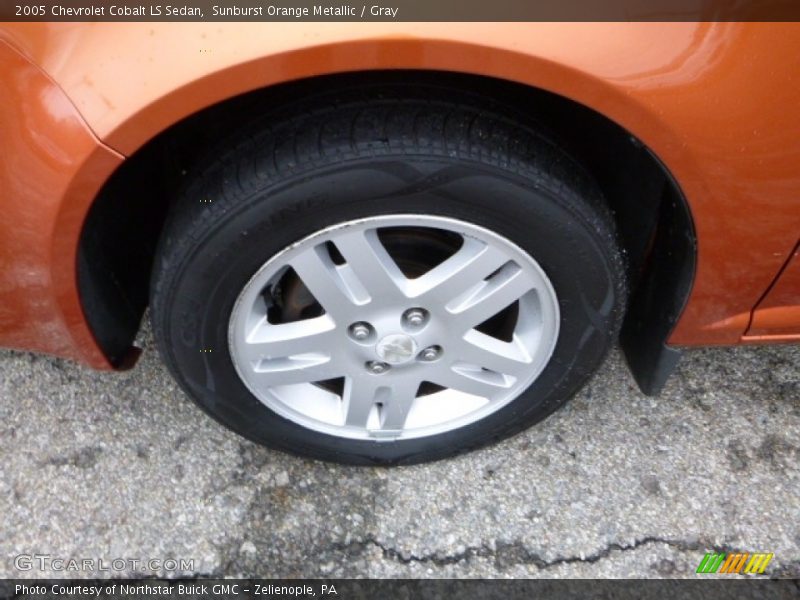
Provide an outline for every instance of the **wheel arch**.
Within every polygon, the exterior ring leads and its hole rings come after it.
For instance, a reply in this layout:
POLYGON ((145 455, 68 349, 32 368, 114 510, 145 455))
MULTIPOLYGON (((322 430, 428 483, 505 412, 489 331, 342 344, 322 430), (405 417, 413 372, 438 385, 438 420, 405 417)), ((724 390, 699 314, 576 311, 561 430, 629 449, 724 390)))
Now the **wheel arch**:
MULTIPOLYGON (((166 216, 170 196, 201 155, 201 148, 252 116, 258 106, 296 94, 310 93, 321 86, 348 85, 407 77, 445 81, 456 89, 479 89, 488 96, 500 98, 545 123, 598 180, 613 211, 628 260, 632 294, 621 338, 629 364, 642 390, 657 393, 677 360, 678 352, 665 344, 691 292, 696 262, 696 241, 690 208, 675 178, 646 142, 596 109, 569 97, 581 96, 628 115, 628 121, 657 123, 646 109, 603 81, 539 58, 533 66, 541 81, 569 81, 559 92, 519 80, 519 57, 505 51, 506 64, 501 61, 493 76, 442 69, 349 70, 345 73, 312 76, 280 83, 264 64, 237 66, 244 71, 213 74, 202 80, 195 81, 146 106, 104 137, 104 142, 128 155, 128 159, 107 181, 90 209, 81 233, 78 256, 78 287, 87 322, 104 352, 115 366, 125 365, 147 303, 147 288, 158 236, 166 216), (230 97, 230 90, 241 83, 244 72, 270 73, 255 81, 260 87, 230 97)), ((282 59, 316 65, 307 54, 282 59)), ((364 48, 355 43, 347 52, 364 48)), ((642 128, 650 133, 661 125, 642 128)), ((382 52, 391 52, 391 45, 382 47, 382 52)))

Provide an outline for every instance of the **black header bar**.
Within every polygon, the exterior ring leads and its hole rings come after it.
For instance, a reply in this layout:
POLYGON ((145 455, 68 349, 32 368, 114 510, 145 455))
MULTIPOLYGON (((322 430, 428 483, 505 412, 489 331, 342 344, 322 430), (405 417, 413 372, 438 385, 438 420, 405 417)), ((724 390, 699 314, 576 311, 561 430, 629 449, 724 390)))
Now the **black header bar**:
POLYGON ((257 22, 366 22, 481 22, 626 21, 800 21, 800 0, 376 0, 303 2, 296 0, 178 0, 171 2, 137 0, 0 0, 0 21, 78 21, 211 22, 234 21, 257 22))

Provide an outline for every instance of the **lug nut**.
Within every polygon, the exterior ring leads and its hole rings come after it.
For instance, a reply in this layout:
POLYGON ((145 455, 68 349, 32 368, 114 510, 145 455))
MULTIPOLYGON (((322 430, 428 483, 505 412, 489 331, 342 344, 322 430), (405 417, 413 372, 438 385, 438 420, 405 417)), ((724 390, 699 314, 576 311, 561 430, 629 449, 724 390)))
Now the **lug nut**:
POLYGON ((434 361, 440 357, 442 350, 440 346, 435 345, 424 349, 420 352, 419 357, 422 360, 428 362, 434 361))
POLYGON ((363 341, 369 338, 372 330, 371 326, 367 323, 363 322, 358 322, 353 324, 349 328, 349 332, 352 338, 358 341, 363 341))
POLYGON ((425 322, 427 318, 427 311, 421 308, 413 308, 406 311, 403 316, 403 319, 407 325, 414 327, 418 327, 422 326, 425 322))
POLYGON ((366 363, 366 367, 369 372, 377 375, 382 374, 389 370, 390 365, 386 363, 377 361, 369 361, 366 363))

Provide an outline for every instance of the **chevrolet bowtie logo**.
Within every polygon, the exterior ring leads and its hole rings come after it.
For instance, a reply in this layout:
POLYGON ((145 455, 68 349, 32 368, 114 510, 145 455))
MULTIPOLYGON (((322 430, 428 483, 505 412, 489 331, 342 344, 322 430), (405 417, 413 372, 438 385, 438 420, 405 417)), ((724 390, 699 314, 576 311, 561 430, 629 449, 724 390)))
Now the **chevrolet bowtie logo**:
POLYGON ((391 334, 380 340, 376 347, 376 352, 381 359, 391 364, 398 364, 406 362, 410 360, 415 356, 417 349, 416 344, 412 337, 404 334, 391 334))

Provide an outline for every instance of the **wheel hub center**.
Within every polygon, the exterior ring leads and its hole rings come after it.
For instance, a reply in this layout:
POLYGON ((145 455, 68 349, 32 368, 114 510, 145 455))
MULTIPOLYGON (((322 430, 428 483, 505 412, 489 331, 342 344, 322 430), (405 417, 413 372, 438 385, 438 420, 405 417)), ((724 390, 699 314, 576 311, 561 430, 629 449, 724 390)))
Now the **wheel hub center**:
POLYGON ((385 336, 376 344, 376 353, 381 360, 394 365, 405 363, 413 359, 417 353, 417 345, 414 339, 408 335, 399 333, 385 336))

